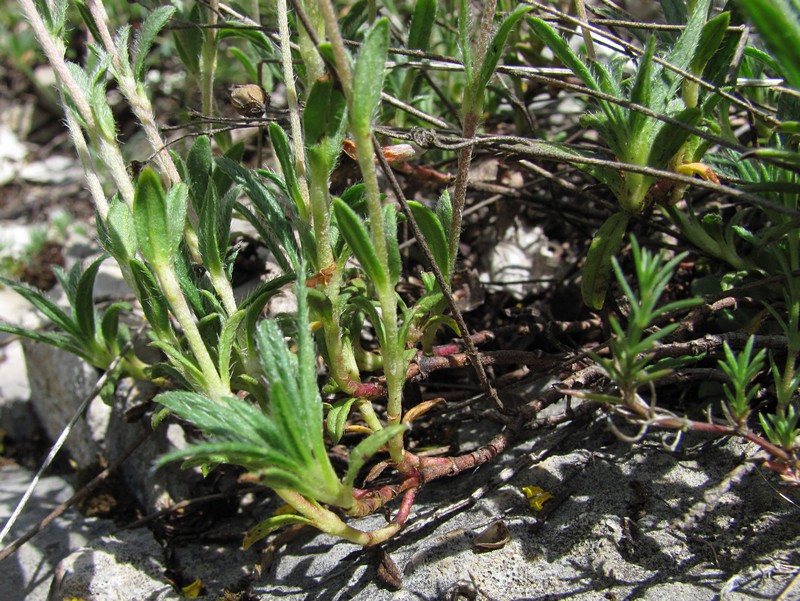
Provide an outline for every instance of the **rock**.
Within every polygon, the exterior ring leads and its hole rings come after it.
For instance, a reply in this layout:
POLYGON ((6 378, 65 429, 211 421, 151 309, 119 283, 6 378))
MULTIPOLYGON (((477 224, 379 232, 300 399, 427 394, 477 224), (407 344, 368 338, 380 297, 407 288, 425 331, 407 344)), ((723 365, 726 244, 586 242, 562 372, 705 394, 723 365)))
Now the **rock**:
MULTIPOLYGON (((158 458, 167 452, 179 448, 185 447, 186 443, 182 428, 176 424, 161 424, 123 464, 121 472, 127 486, 147 514, 168 508, 176 502, 192 497, 192 487, 202 480, 202 475, 193 470, 181 470, 179 461, 155 470, 154 466, 158 458)), ((126 413, 149 402, 155 391, 152 384, 125 379, 118 385, 116 399, 111 418, 105 450, 108 461, 112 462, 121 455, 144 433, 150 431, 151 427, 147 417, 134 423, 128 423, 125 418, 126 413)))
POLYGON ((74 552, 58 564, 47 601, 62 601, 66 599, 81 599, 85 601, 105 601, 116 599, 127 601, 142 600, 161 601, 182 599, 167 583, 159 559, 163 552, 147 529, 140 529, 131 531, 121 531, 115 535, 103 537, 94 541, 92 545, 74 552))
MULTIPOLYGON (((23 344, 28 368, 32 406, 47 435, 54 441, 58 438, 81 404, 93 389, 100 375, 96 369, 74 355, 44 344, 24 340, 23 344)), ((111 409, 96 397, 91 402, 84 417, 78 420, 66 441, 65 447, 80 469, 97 463, 99 457, 103 452, 103 442, 106 436, 111 409)))
POLYGON ((24 146, 15 133, 4 124, 0 124, 0 186, 3 186, 13 181, 16 177, 22 163, 28 152, 26 147, 24 146))
MULTIPOLYGON (((4 601, 45 601, 57 563, 71 552, 107 531, 112 525, 109 521, 85 518, 74 509, 69 509, 46 528, 0 564, 0 594, 4 601)), ((36 489, 10 533, 2 543, 7 544, 23 534, 73 494, 72 485, 65 479, 58 476, 46 476, 40 480, 36 489)), ((33 472, 17 466, 5 466, 0 469, 0 520, 5 527, 5 521, 12 513, 34 476, 33 472)))
POLYGON ((22 345, 18 339, 0 348, 0 429, 4 430, 8 435, 16 439, 23 439, 31 436, 35 430, 35 418, 29 402, 30 398, 30 389, 27 377, 27 370, 22 345))
POLYGON ((29 164, 21 168, 19 172, 19 177, 26 181, 39 184, 60 185, 71 182, 77 182, 82 180, 83 176, 83 171, 77 159, 64 155, 51 155, 41 160, 29 164))
POLYGON ((501 240, 489 250, 484 259, 486 270, 481 273, 481 280, 487 283, 487 289, 496 292, 502 291, 519 300, 530 294, 539 294, 548 285, 547 280, 556 280, 564 275, 571 263, 565 256, 565 249, 549 240, 541 227, 527 228, 512 226, 505 231, 501 240))

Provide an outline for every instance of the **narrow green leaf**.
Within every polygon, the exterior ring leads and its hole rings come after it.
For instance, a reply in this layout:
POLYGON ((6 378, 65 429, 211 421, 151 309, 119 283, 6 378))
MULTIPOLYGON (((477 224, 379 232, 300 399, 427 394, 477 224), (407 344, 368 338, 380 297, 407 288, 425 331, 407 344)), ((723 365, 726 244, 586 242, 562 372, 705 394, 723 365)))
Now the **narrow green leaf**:
POLYGON ((114 46, 119 50, 118 54, 121 62, 123 70, 130 70, 130 59, 128 49, 129 49, 131 28, 130 24, 125 24, 118 29, 114 39, 114 46))
POLYGON ((276 515, 266 519, 248 530, 243 541, 243 548, 246 552, 254 543, 264 538, 274 531, 288 526, 300 524, 314 526, 314 522, 300 515, 294 514, 286 514, 282 515, 276 515))
POLYGON ((328 435, 334 444, 338 444, 344 432, 345 425, 350 413, 352 406, 356 399, 351 397, 337 401, 327 414, 326 422, 328 435))
POLYGON ((99 269, 102 263, 108 256, 104 254, 99 257, 95 260, 83 271, 77 284, 73 309, 73 316, 78 327, 87 341, 95 338, 97 317, 93 297, 94 284, 99 269))
MULTIPOLYGON (((699 43, 703 28, 706 23, 711 0, 697 0, 690 16, 683 31, 665 58, 666 62, 684 71, 688 71, 699 43)), ((665 97, 668 101, 674 94, 684 79, 677 73, 665 68, 662 72, 663 78, 668 82, 664 89, 665 97)))
POLYGON ((201 12, 200 4, 195 3, 185 20, 190 24, 194 26, 173 30, 176 51, 183 65, 195 76, 199 75, 200 71, 200 58, 202 55, 204 38, 201 26, 204 22, 201 12))
POLYGON ((80 330, 77 325, 64 311, 42 294, 25 286, 16 283, 4 277, 0 277, 0 283, 1 283, 11 288, 29 302, 48 319, 59 328, 76 339, 81 341, 82 335, 80 330))
POLYGON ((188 384, 191 389, 202 390, 207 388, 208 383, 205 375, 190 358, 170 343, 160 340, 156 340, 151 342, 152 347, 159 349, 166 354, 173 367, 188 384))
POLYGON ((341 200, 337 199, 332 204, 339 228, 348 245, 364 270, 368 278, 379 288, 387 286, 388 281, 386 273, 378 258, 368 232, 364 224, 353 210, 341 200))
POLYGON ((157 336, 163 340, 171 340, 173 336, 170 322, 168 305, 162 291, 149 267, 140 261, 133 259, 129 263, 137 295, 147 320, 157 336))
MULTIPOLYGON (((77 0, 74 4, 88 30, 92 35, 94 40, 101 40, 102 38, 92 15, 84 0, 77 0)), ((55 23, 51 22, 49 17, 50 13, 48 6, 49 2, 36 2, 37 7, 42 13, 49 27, 50 31, 58 37, 57 30, 55 23)))
POLYGON ((301 217, 305 214, 305 206, 303 198, 301 194, 296 171, 294 159, 287 135, 284 131, 277 123, 273 122, 268 127, 269 134, 275 154, 279 161, 288 193, 290 197, 296 206, 301 217))
POLYGON ((141 172, 138 180, 133 205, 133 215, 139 248, 145 260, 154 264, 164 264, 168 259, 164 251, 165 243, 169 238, 169 230, 166 215, 166 201, 164 191, 158 176, 151 168, 147 167, 141 172))
POLYGON ((350 453, 350 460, 346 474, 341 483, 347 487, 352 487, 359 471, 368 460, 376 453, 392 438, 406 429, 406 425, 392 425, 373 433, 357 445, 350 453))
POLYGON ((188 187, 185 183, 181 182, 172 186, 166 195, 165 202, 165 213, 167 232, 166 247, 162 250, 166 255, 166 260, 168 260, 177 254, 182 240, 187 217, 188 205, 188 187))
MULTIPOLYGON (((652 142, 647 160, 647 165, 657 169, 664 169, 670 160, 692 134, 690 130, 662 122, 652 142)), ((671 117, 691 127, 696 126, 702 116, 702 111, 697 108, 688 108, 671 117)))
POLYGON ((123 326, 122 331, 120 328, 119 319, 122 311, 132 311, 132 306, 128 303, 119 301, 111 304, 103 313, 101 323, 101 331, 104 339, 111 349, 118 348, 117 342, 120 342, 120 332, 123 338, 127 338, 127 329, 123 326))
POLYGON ((453 211, 451 198, 448 190, 446 188, 438 199, 435 208, 435 213, 440 224, 444 231, 448 231, 452 222, 452 217, 453 211))
POLYGON ((219 355, 218 360, 219 372, 225 380, 227 385, 230 379, 231 357, 236 339, 236 334, 239 326, 248 313, 244 310, 239 310, 226 319, 220 336, 218 349, 219 355))
POLYGON ((541 39, 553 52, 560 62, 569 69, 590 89, 598 92, 602 91, 599 84, 589 69, 571 49, 565 40, 547 23, 541 19, 534 17, 527 17, 527 21, 531 27, 535 35, 541 39))
POLYGON ((505 18, 498 29, 495 33, 487 49, 483 62, 480 66, 474 89, 476 103, 476 107, 480 108, 483 104, 483 96, 485 89, 494 73, 504 50, 506 41, 512 30, 520 19, 527 13, 531 11, 533 7, 529 6, 519 6, 505 18))
POLYGON ((449 270, 449 249, 445 232, 443 225, 432 211, 423 205, 414 201, 410 201, 409 204, 412 214, 421 232, 431 251, 438 267, 446 278, 449 270))
POLYGON ((82 350, 76 353, 76 347, 73 338, 66 335, 52 332, 41 332, 24 328, 1 322, 0 323, 0 332, 22 337, 27 338, 35 342, 46 344, 77 355, 88 360, 88 358, 82 350))
POLYGON ((598 310, 603 307, 611 276, 612 258, 619 252, 627 226, 629 218, 626 212, 617 212, 609 217, 600 228, 591 243, 583 270, 581 286, 582 297, 585 304, 594 309, 598 310))
POLYGON ((743 10, 749 21, 753 23, 770 51, 777 61, 782 74, 793 88, 800 89, 800 11, 795 3, 788 0, 738 0, 738 5, 743 10))
POLYGON ((353 113, 350 117, 353 129, 358 136, 366 136, 370 134, 373 117, 379 106, 384 82, 385 66, 389 41, 389 26, 387 18, 381 18, 375 22, 368 33, 363 43, 356 62, 354 74, 353 97, 352 101, 353 113))
MULTIPOLYGON (((644 53, 640 58, 635 81, 631 93, 631 102, 638 104, 645 107, 650 107, 651 95, 651 84, 653 73, 653 57, 655 46, 655 36, 650 36, 645 47, 644 53)), ((632 139, 637 139, 649 117, 638 111, 631 109, 629 112, 629 124, 630 134, 632 139)))
POLYGON ((137 81, 143 81, 145 61, 150 50, 157 36, 171 18, 176 11, 176 7, 167 5, 158 8, 149 13, 139 29, 133 49, 133 74, 137 81))
POLYGON ((375 330, 378 341, 381 348, 385 348, 387 343, 385 332, 382 320, 377 310, 372 301, 361 295, 354 295, 350 300, 351 304, 356 307, 364 313, 372 324, 375 330))
POLYGON ((338 83, 329 77, 325 77, 314 82, 309 93, 303 113, 304 138, 306 146, 311 147, 321 143, 325 137, 338 138, 345 124, 346 106, 346 101, 338 83))
POLYGON ((429 46, 430 38, 435 23, 437 8, 437 4, 436 0, 417 0, 412 17, 408 38, 407 48, 414 50, 427 50, 429 46))
POLYGON ((394 287, 399 283, 402 266, 399 248, 397 226, 397 209, 392 204, 388 204, 383 207, 383 224, 387 250, 389 274, 390 281, 394 287))
POLYGON ((227 51, 236 58, 245 70, 247 74, 247 81, 258 81, 258 67, 248 55, 240 49, 236 47, 228 47, 227 51))
POLYGON ((190 187, 190 194, 193 206, 195 210, 199 215, 202 211, 202 203, 205 198, 206 192, 208 188, 213 165, 212 158, 211 144, 208 136, 203 135, 198 137, 193 144, 187 156, 186 165, 188 173, 188 179, 190 187))
POLYGON ((220 240, 218 235, 219 227, 218 220, 220 209, 220 201, 215 187, 211 186, 206 189, 206 197, 202 204, 202 209, 199 214, 198 242, 199 250, 205 266, 211 273, 222 273, 222 258, 225 251, 219 247, 220 240))
POLYGON ((702 74, 708 62, 717 51, 725 36, 730 22, 730 12, 723 12, 707 22, 703 27, 698 45, 692 58, 690 66, 691 72, 697 75, 702 74))
POLYGON ((116 124, 113 113, 107 100, 105 82, 92 86, 90 100, 92 113, 95 121, 100 130, 102 137, 109 141, 116 140, 116 124))
POLYGON ((242 186, 243 191, 249 196, 258 212, 258 216, 244 206, 241 210, 242 214, 257 228, 264 238, 264 242, 269 246, 285 271, 296 271, 299 263, 300 255, 295 236, 295 230, 290 219, 286 215, 283 208, 274 195, 254 173, 227 157, 218 157, 216 161, 217 167, 235 182, 242 186))

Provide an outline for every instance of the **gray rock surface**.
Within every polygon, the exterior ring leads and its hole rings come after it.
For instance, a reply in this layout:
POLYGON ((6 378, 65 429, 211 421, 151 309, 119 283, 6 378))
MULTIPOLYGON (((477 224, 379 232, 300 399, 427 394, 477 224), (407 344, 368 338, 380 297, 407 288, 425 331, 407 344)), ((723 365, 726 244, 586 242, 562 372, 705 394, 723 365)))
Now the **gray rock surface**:
MULTIPOLYGON (((204 600, 217 600, 226 591, 248 590, 253 598, 297 601, 354 599, 364 601, 473 598, 503 600, 678 599, 692 601, 719 599, 742 601, 775 597, 788 584, 800 563, 800 527, 796 509, 771 473, 737 467, 752 448, 735 440, 722 443, 692 437, 674 454, 653 443, 633 448, 612 438, 602 423, 586 428, 568 427, 522 443, 498 461, 458 478, 432 483, 422 491, 405 531, 384 546, 395 562, 404 581, 401 591, 389 590, 376 579, 376 553, 322 534, 306 533, 280 551, 272 567, 257 575, 258 553, 241 551, 236 535, 217 543, 212 532, 200 531, 186 541, 175 540, 167 547, 185 582, 199 578, 205 586, 204 600), (510 530, 511 540, 501 549, 481 551, 472 544, 477 534, 501 518, 510 530), (521 487, 538 486, 553 495, 540 511, 531 507, 521 487), (683 531, 672 526, 694 508, 695 524, 683 531), (741 481, 730 486, 725 481, 738 470, 741 481), (698 503, 710 503, 706 511, 698 511, 698 503)), ((177 592, 166 588, 165 567, 147 531, 94 540, 59 566, 58 594, 99 601, 131 571, 132 582, 123 589, 137 592, 117 599, 180 599, 177 592)), ((277 504, 269 502, 247 519, 233 518, 232 533, 268 516, 277 504)), ((385 524, 382 515, 357 521, 356 526, 370 530, 385 524)))
MULTIPOLYGON (((0 598, 4 601, 43 601, 47 598, 57 563, 74 550, 96 539, 109 529, 110 522, 85 518, 72 508, 58 518, 48 527, 0 564, 0 598)), ((35 493, 3 544, 9 543, 33 526, 74 493, 68 480, 58 476, 47 476, 40 481, 35 493)), ((32 480, 33 472, 16 466, 5 466, 0 468, 0 524, 4 525, 32 480)))
MULTIPOLYGON (((52 440, 56 440, 95 385, 99 377, 97 370, 72 354, 50 346, 25 340, 23 344, 28 368, 32 405, 44 430, 52 440)), ((96 464, 102 452, 111 410, 97 397, 90 404, 84 417, 78 421, 67 439, 65 447, 80 468, 96 464)))

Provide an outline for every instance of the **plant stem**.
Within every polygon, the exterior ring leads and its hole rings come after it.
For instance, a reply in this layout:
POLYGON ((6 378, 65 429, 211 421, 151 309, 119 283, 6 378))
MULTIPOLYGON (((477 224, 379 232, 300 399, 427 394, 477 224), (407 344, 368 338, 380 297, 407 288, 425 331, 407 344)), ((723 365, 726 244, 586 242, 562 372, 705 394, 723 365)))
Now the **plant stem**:
MULTIPOLYGON (((486 55, 496 8, 496 0, 491 0, 485 4, 481 20, 477 46, 473 55, 469 56, 467 39, 462 41, 465 62, 470 61, 470 66, 466 71, 468 76, 462 108, 464 123, 462 133, 463 138, 470 139, 474 137, 480 120, 484 90, 478 90, 476 74, 486 55)), ((459 242, 470 167, 473 154, 473 145, 467 145, 459 151, 457 172, 454 185, 453 202, 453 215, 449 233, 450 271, 449 276, 453 274, 457 263, 459 242)), ((460 22, 465 22, 468 16, 462 15, 460 22)))
MULTIPOLYGON (((287 98, 294 151, 295 167, 301 196, 308 213, 309 206, 309 188, 306 176, 306 163, 305 152, 298 99, 293 68, 288 21, 288 10, 286 0, 277 0, 277 9, 283 74, 287 98)), ((320 268, 325 266, 332 261, 328 261, 328 263, 320 264, 320 268)))
POLYGON ((307 499, 298 493, 290 489, 275 489, 276 493, 288 504, 305 517, 313 521, 315 526, 323 532, 339 537, 362 546, 373 546, 386 540, 398 532, 402 523, 393 523, 381 529, 370 532, 365 532, 354 528, 345 523, 338 515, 307 499))
POLYGON ((167 265, 153 265, 154 270, 162 291, 182 329, 191 350, 206 380, 206 395, 213 400, 221 401, 223 397, 231 394, 229 389, 223 382, 207 349, 197 326, 195 317, 190 308, 180 288, 176 273, 172 267, 167 265))
MULTIPOLYGON (((405 363, 399 334, 396 296, 392 282, 388 278, 385 285, 375 285, 381 311, 386 343, 382 350, 384 357, 384 371, 387 387, 387 424, 399 424, 402 416, 402 391, 405 380, 405 363)), ((378 259, 385 273, 389 275, 388 253, 386 244, 380 192, 371 137, 371 129, 356 126, 352 132, 358 155, 358 162, 363 178, 370 222, 371 239, 378 259)), ((352 125, 353 109, 353 74, 348 53, 345 47, 331 1, 322 0, 320 7, 331 44, 338 74, 348 105, 348 110, 352 125)), ((391 439, 387 445, 392 459, 396 463, 402 462, 404 454, 402 433, 391 439)))
POLYGON ((102 38, 103 43, 111 59, 120 89, 141 125, 154 153, 159 167, 172 184, 180 182, 180 177, 158 129, 149 98, 141 86, 137 84, 130 67, 126 67, 120 57, 120 50, 116 47, 108 28, 108 16, 102 3, 95 0, 88 0, 87 3, 102 38))
POLYGON ((62 89, 72 100, 85 124, 87 132, 93 144, 97 146, 99 154, 107 168, 121 196, 129 207, 133 206, 134 190, 133 184, 126 170, 125 163, 116 140, 108 140, 102 135, 94 117, 87 97, 88 91, 83 91, 71 74, 64 58, 65 49, 62 41, 53 37, 45 25, 32 0, 18 0, 38 40, 54 71, 62 89))
MULTIPOLYGON (((219 5, 218 0, 210 0, 209 5, 208 27, 205 30, 205 37, 202 50, 201 71, 201 81, 202 109, 203 115, 210 118, 213 110, 213 85, 216 66, 217 48, 217 35, 216 26, 218 19, 218 13, 219 5)), ((214 124, 208 123, 207 127, 209 132, 212 130, 214 124)))

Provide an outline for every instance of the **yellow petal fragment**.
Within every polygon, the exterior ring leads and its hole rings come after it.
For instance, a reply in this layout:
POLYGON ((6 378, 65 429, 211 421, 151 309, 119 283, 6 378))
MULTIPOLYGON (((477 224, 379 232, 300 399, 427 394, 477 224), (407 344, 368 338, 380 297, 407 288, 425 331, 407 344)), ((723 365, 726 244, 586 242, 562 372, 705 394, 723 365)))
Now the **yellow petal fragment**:
POLYGON ((528 500, 530 508, 540 512, 543 509, 544 503, 553 498, 554 498, 552 494, 537 486, 527 486, 520 488, 528 500))
POLYGON ((701 162, 694 162, 681 165, 677 167, 676 172, 683 175, 690 175, 688 176, 696 175, 705 180, 718 184, 721 182, 715 172, 708 166, 701 162))
POLYGON ((203 584, 201 579, 197 579, 181 589, 183 596, 188 599, 194 599, 198 598, 201 593, 203 589, 203 584))

